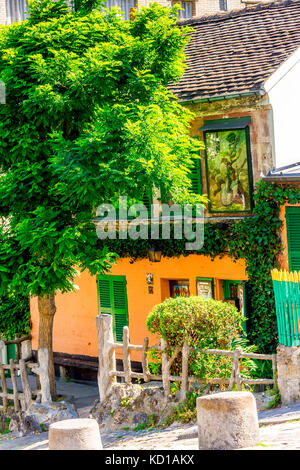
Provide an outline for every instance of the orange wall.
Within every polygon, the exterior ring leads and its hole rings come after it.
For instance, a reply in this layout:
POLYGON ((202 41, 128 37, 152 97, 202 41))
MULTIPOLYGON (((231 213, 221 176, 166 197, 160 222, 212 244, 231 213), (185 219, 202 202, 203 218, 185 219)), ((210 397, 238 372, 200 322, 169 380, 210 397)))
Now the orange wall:
POLYGON ((280 219, 283 223, 281 231, 282 248, 282 252, 280 256, 279 255, 279 260, 281 269, 284 269, 289 270, 288 255, 287 233, 286 220, 286 208, 287 206, 296 207, 300 207, 300 204, 286 204, 283 206, 281 206, 280 211, 280 219))
MULTIPOLYGON (((164 258, 158 263, 152 263, 147 260, 140 260, 130 264, 129 259, 120 259, 110 272, 114 275, 125 275, 127 280, 127 288, 129 319, 130 337, 131 344, 142 344, 144 336, 150 336, 145 324, 146 319, 153 306, 161 302, 168 295, 165 279, 189 279, 191 295, 196 295, 196 277, 212 277, 220 279, 247 280, 244 260, 239 260, 235 263, 229 257, 217 258, 213 261, 208 257, 201 255, 190 255, 186 257, 174 258, 164 258), (149 294, 146 279, 146 273, 153 273, 154 281, 154 294, 149 294)), ((53 351, 82 355, 97 356, 97 343, 95 318, 98 313, 98 305, 96 277, 91 277, 88 272, 84 272, 75 282, 80 287, 79 291, 65 294, 57 294, 56 299, 57 312, 55 313, 53 351)), ((33 349, 37 349, 38 329, 38 322, 37 299, 31 299, 31 306, 33 349)), ((132 360, 140 360, 138 353, 132 354, 132 360)), ((152 337, 152 345, 156 339, 152 337)), ((215 293, 219 291, 216 285, 215 293)), ((220 298, 221 294, 215 298, 220 298)))

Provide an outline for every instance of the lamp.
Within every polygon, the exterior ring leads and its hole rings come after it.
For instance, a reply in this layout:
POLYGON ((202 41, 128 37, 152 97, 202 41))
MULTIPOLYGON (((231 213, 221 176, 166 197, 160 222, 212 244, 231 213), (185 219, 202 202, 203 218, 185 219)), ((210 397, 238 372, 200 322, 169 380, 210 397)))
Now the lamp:
POLYGON ((148 250, 148 257, 151 262, 160 262, 161 260, 161 251, 156 248, 153 247, 148 250))

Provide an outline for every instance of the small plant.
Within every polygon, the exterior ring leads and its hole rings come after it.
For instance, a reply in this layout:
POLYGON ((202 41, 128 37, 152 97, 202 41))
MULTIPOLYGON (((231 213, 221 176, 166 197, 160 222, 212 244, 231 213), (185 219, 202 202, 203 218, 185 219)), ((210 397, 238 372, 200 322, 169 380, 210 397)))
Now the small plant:
POLYGON ((142 431, 147 429, 154 428, 156 424, 155 420, 155 416, 153 414, 149 416, 148 417, 147 422, 141 423, 140 423, 132 430, 137 431, 142 431))
POLYGON ((272 393, 270 394, 274 396, 272 398, 266 407, 265 409, 269 409, 276 408, 281 405, 281 396, 277 387, 274 387, 272 393))
POLYGON ((201 392, 200 390, 193 390, 191 393, 187 393, 185 402, 180 403, 176 408, 175 406, 173 413, 167 417, 163 424, 165 426, 169 426, 175 421, 183 423, 187 423, 191 421, 195 421, 197 412, 196 411, 196 399, 200 396, 201 392))
POLYGON ((46 432, 46 429, 44 424, 42 422, 40 425, 41 432, 46 432))
POLYGON ((9 426, 11 420, 9 419, 11 418, 1 418, 0 423, 0 434, 6 434, 10 433, 9 426))
POLYGON ((127 396, 125 396, 125 397, 121 399, 120 406, 127 408, 125 409, 129 409, 131 408, 131 404, 132 398, 127 396))
POLYGON ((145 430, 148 426, 148 423, 146 422, 144 423, 140 423, 135 427, 133 428, 134 432, 135 430, 136 432, 145 430))

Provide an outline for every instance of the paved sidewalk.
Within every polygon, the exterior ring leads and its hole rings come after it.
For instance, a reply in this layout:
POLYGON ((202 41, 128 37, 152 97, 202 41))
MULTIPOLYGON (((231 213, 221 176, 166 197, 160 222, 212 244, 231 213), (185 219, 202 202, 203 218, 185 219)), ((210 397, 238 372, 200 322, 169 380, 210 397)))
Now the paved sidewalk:
MULTIPOLYGON (((167 429, 144 431, 118 431, 111 433, 101 433, 103 447, 108 450, 198 450, 197 431, 195 424, 180 425, 175 423, 167 429)), ((300 449, 300 402, 288 406, 284 406, 280 408, 262 411, 258 413, 260 428, 260 443, 251 449, 256 450, 283 449, 300 449)), ((97 383, 88 383, 66 382, 57 380, 57 393, 73 398, 80 417, 88 417, 95 400, 99 397, 97 383)), ((22 437, 18 437, 12 433, 5 435, 0 435, 0 450, 48 450, 48 432, 43 433, 35 433, 22 437)))

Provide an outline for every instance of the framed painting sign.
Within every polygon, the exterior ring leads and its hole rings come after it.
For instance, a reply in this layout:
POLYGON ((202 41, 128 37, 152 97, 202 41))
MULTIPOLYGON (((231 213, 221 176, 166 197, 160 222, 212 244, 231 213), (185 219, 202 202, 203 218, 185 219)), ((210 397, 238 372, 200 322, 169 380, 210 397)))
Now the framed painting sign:
POLYGON ((197 278, 196 281, 196 290, 197 296, 203 297, 207 299, 214 298, 214 290, 213 279, 211 278, 197 278))

